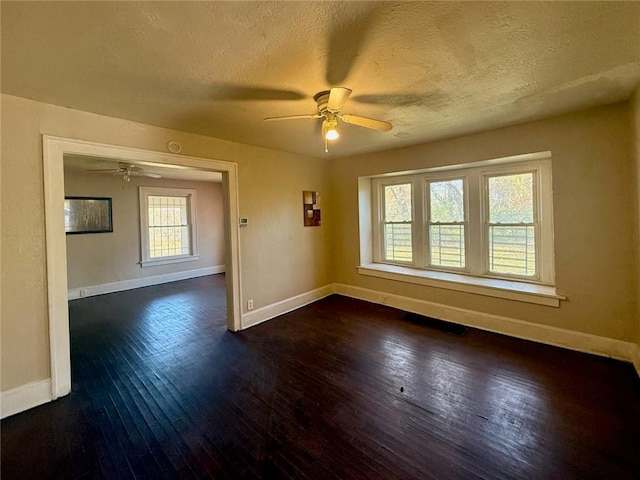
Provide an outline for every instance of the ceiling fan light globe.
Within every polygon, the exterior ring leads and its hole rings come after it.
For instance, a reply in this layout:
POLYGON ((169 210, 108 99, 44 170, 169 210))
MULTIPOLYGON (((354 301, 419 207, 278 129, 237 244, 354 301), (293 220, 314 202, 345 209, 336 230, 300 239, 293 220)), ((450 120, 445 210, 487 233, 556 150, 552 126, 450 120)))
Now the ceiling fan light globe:
POLYGON ((327 130, 325 136, 326 139, 329 140, 335 140, 339 138, 339 132, 334 128, 330 128, 332 129, 327 130))

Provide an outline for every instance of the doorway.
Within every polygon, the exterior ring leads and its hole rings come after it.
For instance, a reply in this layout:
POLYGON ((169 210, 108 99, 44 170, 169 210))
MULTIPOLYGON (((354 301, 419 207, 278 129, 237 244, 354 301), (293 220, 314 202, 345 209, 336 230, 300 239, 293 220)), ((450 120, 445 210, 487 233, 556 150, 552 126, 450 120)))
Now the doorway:
POLYGON ((52 399, 69 394, 71 387, 71 369, 69 327, 66 240, 64 222, 64 155, 73 155, 104 158, 108 160, 134 163, 140 165, 159 166, 167 168, 185 168, 222 173, 222 178, 225 242, 226 289, 227 293, 227 330, 236 331, 241 329, 241 309, 238 206, 237 163, 138 149, 49 136, 43 137, 43 158, 45 209, 45 224, 47 260, 48 302, 52 390, 52 399))

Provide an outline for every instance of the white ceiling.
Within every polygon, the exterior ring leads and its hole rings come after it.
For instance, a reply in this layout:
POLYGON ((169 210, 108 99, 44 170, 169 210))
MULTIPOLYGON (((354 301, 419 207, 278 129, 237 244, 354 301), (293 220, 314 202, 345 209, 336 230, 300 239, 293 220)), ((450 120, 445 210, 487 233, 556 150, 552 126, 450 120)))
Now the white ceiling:
POLYGON ((393 122, 391 132, 378 132, 346 124, 330 155, 335 157, 396 148, 512 124, 628 98, 640 81, 640 2, 130 2, 1 2, 1 92, 54 104, 165 127, 317 157, 324 157, 318 119, 263 122, 262 117, 314 113, 313 94, 334 86, 348 86, 354 92, 343 111, 393 122))

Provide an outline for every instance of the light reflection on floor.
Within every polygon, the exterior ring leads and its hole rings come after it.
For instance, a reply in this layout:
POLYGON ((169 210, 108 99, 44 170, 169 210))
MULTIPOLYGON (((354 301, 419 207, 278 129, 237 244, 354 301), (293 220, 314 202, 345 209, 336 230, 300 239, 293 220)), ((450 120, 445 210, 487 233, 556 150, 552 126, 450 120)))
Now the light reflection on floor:
POLYGON ((512 456, 519 461, 526 462, 530 456, 528 450, 534 450, 539 447, 537 434, 540 430, 540 425, 548 415, 548 411, 544 395, 539 390, 539 386, 534 383, 528 383, 506 371, 499 371, 487 377, 486 387, 483 391, 485 395, 478 404, 482 406, 482 415, 487 418, 486 425, 486 430, 491 432, 495 441, 494 447, 504 453, 512 456))
MULTIPOLYGON (((527 462, 528 450, 540 448, 536 431, 540 431, 540 423, 549 415, 544 394, 540 385, 526 377, 526 373, 497 370, 488 371, 481 386, 477 388, 477 372, 470 372, 468 367, 454 360, 445 349, 424 352, 419 341, 414 343, 409 339, 398 339, 392 335, 381 338, 381 356, 384 367, 384 374, 403 387, 402 397, 436 416, 442 427, 473 423, 479 430, 479 438, 493 438, 492 448, 511 457, 518 462, 527 462), (419 396, 416 392, 430 392, 419 396), (473 402, 468 401, 473 396, 473 402)), ((398 417, 398 424, 409 424, 411 419, 398 417)), ((456 427, 450 431, 465 431, 456 427)))
POLYGON ((201 307, 197 301, 198 296, 187 291, 149 300, 140 314, 136 329, 137 336, 150 366, 158 367, 158 363, 165 368, 180 365, 177 360, 187 358, 192 354, 196 355, 202 328, 209 328, 213 326, 202 320, 201 307))

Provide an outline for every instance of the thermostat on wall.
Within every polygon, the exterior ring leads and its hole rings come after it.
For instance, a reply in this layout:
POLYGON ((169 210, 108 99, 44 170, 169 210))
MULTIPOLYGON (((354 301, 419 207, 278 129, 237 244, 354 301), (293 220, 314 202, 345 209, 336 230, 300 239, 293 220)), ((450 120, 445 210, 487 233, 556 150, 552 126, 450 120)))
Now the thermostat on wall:
POLYGON ((246 218, 240 218, 239 221, 239 225, 240 227, 244 227, 248 226, 248 219, 246 218))

